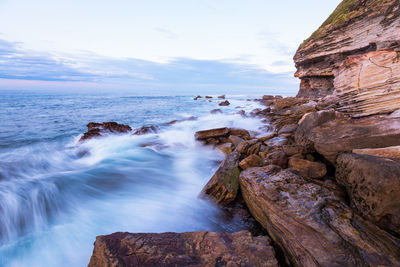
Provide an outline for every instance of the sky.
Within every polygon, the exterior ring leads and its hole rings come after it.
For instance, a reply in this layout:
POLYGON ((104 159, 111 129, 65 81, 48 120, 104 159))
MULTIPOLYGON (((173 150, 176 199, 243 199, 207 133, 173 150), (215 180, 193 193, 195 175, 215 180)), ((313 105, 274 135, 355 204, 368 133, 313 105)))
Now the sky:
POLYGON ((238 93, 245 91, 254 93, 276 91, 291 95, 297 91, 298 81, 292 77, 295 69, 292 58, 299 44, 316 30, 335 8, 341 0, 283 0, 279 1, 265 0, 114 0, 34 0, 0 0, 0 89, 26 88, 56 90, 106 90, 139 93, 145 92, 157 94, 208 93, 216 92, 238 93))

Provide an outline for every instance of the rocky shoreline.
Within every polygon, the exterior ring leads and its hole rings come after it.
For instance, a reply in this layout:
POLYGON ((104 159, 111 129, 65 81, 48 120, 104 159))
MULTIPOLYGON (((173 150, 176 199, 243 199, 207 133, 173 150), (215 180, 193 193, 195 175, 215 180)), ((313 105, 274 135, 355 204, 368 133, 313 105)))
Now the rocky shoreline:
MULTIPOLYGON (((234 214, 241 214, 243 219, 256 220, 247 230, 234 233, 199 232, 183 233, 144 234, 117 233, 97 237, 89 266, 400 266, 400 63, 400 2, 396 0, 345 0, 316 32, 300 46, 294 58, 301 83, 297 97, 285 97, 266 95, 259 100, 266 108, 253 110, 249 115, 269 123, 263 134, 256 137, 244 129, 220 128, 197 132, 195 138, 204 145, 213 146, 227 155, 198 197, 206 198, 234 214), (253 231, 260 225, 266 231, 253 231)), ((93 137, 98 137, 102 131, 126 133, 129 126, 115 124, 111 130, 109 124, 90 124, 93 137)), ((142 131, 136 130, 135 134, 157 130, 151 127, 142 131)))

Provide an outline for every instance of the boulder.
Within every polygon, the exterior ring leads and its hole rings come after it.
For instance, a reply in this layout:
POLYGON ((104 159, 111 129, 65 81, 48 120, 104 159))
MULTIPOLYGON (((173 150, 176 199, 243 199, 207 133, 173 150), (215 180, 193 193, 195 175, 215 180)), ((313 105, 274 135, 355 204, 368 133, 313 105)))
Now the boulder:
POLYGON ((207 130, 199 131, 195 133, 195 136, 196 140, 204 140, 210 138, 214 138, 226 136, 229 134, 229 129, 225 127, 226 128, 219 128, 207 130))
POLYGON ((230 102, 227 100, 221 102, 220 101, 219 106, 226 106, 230 105, 230 102))
POLYGON ((220 99, 225 99, 225 95, 221 95, 216 98, 220 99))
POLYGON ((240 161, 239 165, 240 167, 240 168, 244 170, 249 168, 252 167, 257 167, 261 165, 262 161, 260 157, 257 155, 253 154, 240 161))
POLYGON ((303 152, 303 147, 298 145, 283 145, 282 148, 283 152, 289 157, 295 155, 302 154, 303 152))
POLYGON ((95 241, 93 253, 88 267, 125 266, 139 266, 143 267, 164 266, 253 266, 278 267, 278 263, 275 257, 275 253, 268 237, 264 236, 253 237, 248 231, 242 231, 234 233, 221 233, 202 231, 197 232, 175 233, 122 233, 120 232, 104 236, 98 236, 95 241))
POLYGON ((232 153, 232 143, 227 143, 219 145, 217 147, 218 151, 219 150, 225 154, 229 154, 232 153))
POLYGON ((240 176, 240 188, 246 203, 252 214, 267 231, 276 244, 282 249, 286 258, 292 266, 400 266, 400 240, 391 235, 353 213, 351 209, 346 205, 338 187, 333 184, 324 187, 325 182, 314 183, 292 172, 288 169, 284 170, 272 165, 264 167, 258 167, 250 168, 242 172, 240 176))
POLYGON ((239 177, 240 171, 238 166, 240 155, 238 152, 234 152, 226 156, 226 157, 219 166, 215 173, 200 193, 200 197, 206 197, 210 199, 216 203, 222 205, 226 205, 233 201, 236 197, 238 192, 239 184, 239 177))
POLYGON ((300 98, 292 97, 284 97, 286 98, 277 99, 272 103, 271 108, 272 110, 277 111, 281 110, 285 108, 291 107, 297 105, 303 104, 307 101, 305 100, 300 98))
POLYGON ((83 134, 79 141, 84 141, 92 138, 104 136, 104 135, 112 133, 114 134, 123 133, 127 133, 133 130, 131 128, 129 125, 119 124, 115 122, 107 122, 99 123, 91 122, 87 124, 88 131, 83 134))
POLYGON ((340 185, 344 185, 350 197, 351 206, 354 210, 365 218, 375 223, 382 228, 400 234, 400 160, 388 158, 378 157, 367 155, 361 155, 346 153, 339 156, 337 160, 336 179, 340 185))
POLYGON ((235 128, 229 128, 231 136, 232 135, 234 135, 240 137, 240 138, 248 140, 251 139, 250 134, 247 130, 243 129, 235 128))
POLYGON ((236 145, 235 152, 238 152, 242 154, 246 154, 247 153, 247 149, 248 149, 250 145, 248 141, 244 141, 240 142, 237 146, 236 145))
POLYGON ((334 164, 337 156, 341 153, 346 152, 350 152, 354 149, 373 148, 379 148, 400 145, 400 118, 393 118, 386 116, 373 116, 368 118, 356 119, 351 119, 345 118, 332 120, 320 126, 310 130, 300 138, 298 138, 298 129, 296 132, 296 141, 300 141, 300 144, 313 144, 308 147, 312 147, 320 154, 334 164))
POLYGON ((286 154, 283 151, 279 149, 280 150, 275 150, 271 152, 267 151, 259 153, 262 159, 263 160, 262 165, 272 165, 279 166, 286 169, 288 161, 286 154))
POLYGON ((303 176, 307 178, 321 178, 325 176, 327 172, 326 165, 320 162, 315 162, 303 159, 296 157, 291 157, 289 160, 288 167, 297 172, 303 176))
MULTIPOLYGON (((160 127, 153 125, 149 125, 151 126, 143 126, 134 130, 132 134, 135 135, 142 135, 151 133, 155 133, 158 132, 159 128, 160 127)), ((170 122, 170 124, 174 124, 172 123, 170 122)))
POLYGON ((235 135, 230 135, 228 139, 229 139, 229 140, 235 147, 239 145, 240 143, 244 141, 245 140, 235 135))
POLYGON ((353 148, 352 153, 364 155, 369 155, 383 157, 396 158, 400 158, 400 146, 393 146, 389 147, 381 148, 370 149, 372 148, 358 149, 354 149, 353 148))

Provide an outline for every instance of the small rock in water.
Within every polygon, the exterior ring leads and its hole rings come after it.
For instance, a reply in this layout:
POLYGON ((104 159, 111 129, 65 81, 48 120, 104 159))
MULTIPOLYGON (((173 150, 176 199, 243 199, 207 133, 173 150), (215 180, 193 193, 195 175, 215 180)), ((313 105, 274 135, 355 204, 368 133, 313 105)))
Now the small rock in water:
POLYGON ((214 114, 223 113, 221 109, 214 109, 209 112, 212 114, 214 114))
POLYGON ((220 99, 225 99, 225 95, 221 95, 216 98, 220 99))
POLYGON ((197 96, 192 100, 197 100, 203 97, 199 95, 197 96))
POLYGON ((220 101, 219 106, 226 106, 230 105, 230 103, 227 99, 226 101, 221 102, 220 101))
POLYGON ((212 96, 206 96, 204 97, 208 99, 213 98, 212 96))
POLYGON ((149 125, 151 126, 143 126, 134 130, 133 135, 142 135, 150 133, 156 133, 159 129, 159 127, 154 125, 149 125))
POLYGON ((80 138, 79 142, 86 140, 97 137, 100 137, 108 133, 126 133, 132 130, 130 126, 116 123, 117 122, 105 122, 101 123, 91 122, 87 124, 88 131, 80 138))

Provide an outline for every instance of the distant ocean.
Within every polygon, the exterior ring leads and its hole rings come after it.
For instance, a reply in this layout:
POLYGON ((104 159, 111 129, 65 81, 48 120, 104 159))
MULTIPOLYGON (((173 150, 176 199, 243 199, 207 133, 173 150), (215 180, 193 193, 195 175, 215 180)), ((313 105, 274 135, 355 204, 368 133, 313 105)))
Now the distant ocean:
POLYGON ((242 109, 249 111, 259 106, 257 102, 249 101, 243 96, 226 96, 232 105, 220 108, 215 98, 210 102, 204 99, 194 101, 192 96, 176 96, 154 97, 70 94, 52 94, 21 92, 1 92, 0 100, 0 266, 86 266, 89 261, 96 236, 120 231, 137 232, 178 232, 202 230, 233 231, 241 228, 240 222, 223 220, 218 208, 196 197, 207 182, 223 158, 222 154, 195 142, 194 137, 195 131, 218 127, 240 127, 256 131, 264 125, 257 119, 243 117, 235 113, 242 109), (113 121, 129 125, 134 128, 153 124, 157 125, 173 120, 186 118, 194 115, 198 120, 181 122, 170 126, 162 126, 159 133, 140 136, 124 135, 115 135, 78 144, 79 136, 86 131, 86 123, 113 121), (223 114, 210 114, 210 110, 218 108, 223 109, 223 114))

